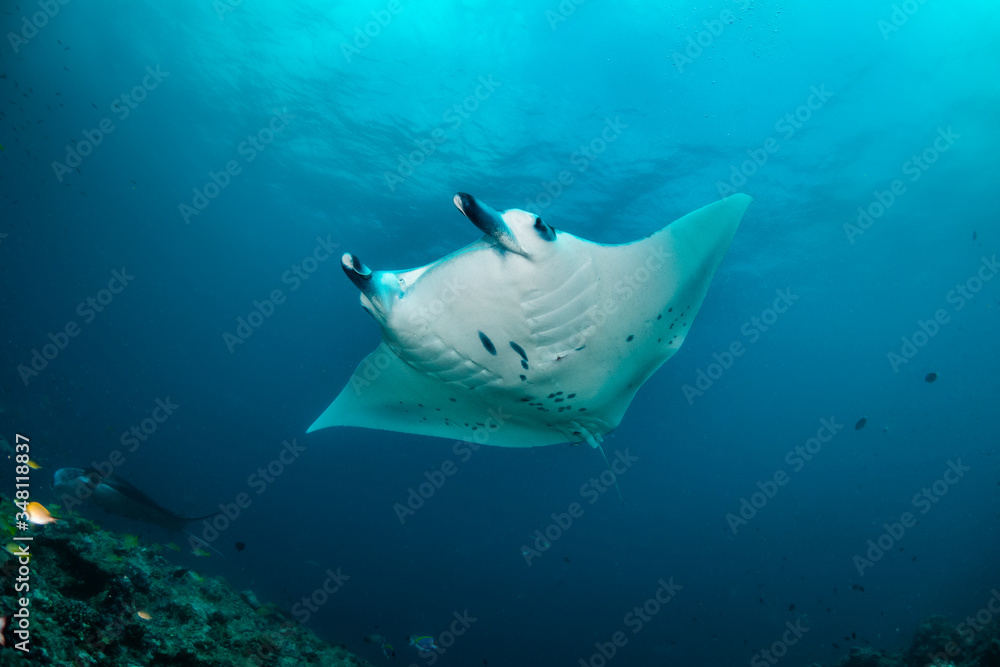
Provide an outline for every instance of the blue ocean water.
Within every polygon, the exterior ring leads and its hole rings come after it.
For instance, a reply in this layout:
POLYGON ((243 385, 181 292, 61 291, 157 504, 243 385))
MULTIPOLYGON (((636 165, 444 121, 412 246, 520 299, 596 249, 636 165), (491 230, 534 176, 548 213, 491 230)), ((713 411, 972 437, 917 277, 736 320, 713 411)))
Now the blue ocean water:
MULTIPOLYGON (((57 467, 107 465, 177 513, 200 516, 224 506, 234 517, 212 543, 225 557, 172 556, 276 603, 324 637, 383 665, 387 660, 362 637, 378 631, 396 645, 398 662, 428 664, 405 639, 423 633, 450 645, 434 659, 444 665, 592 665, 833 663, 853 645, 900 650, 926 616, 941 613, 956 622, 984 607, 999 583, 997 442, 998 218, 988 199, 997 181, 1000 7, 984 0, 810 3, 751 0, 671 3, 533 2, 104 2, 7 2, 2 14, 0 138, 0 270, 3 276, 3 434, 31 437, 40 498, 57 467), (604 451, 635 460, 619 478, 623 501, 599 482, 605 461, 588 447, 457 449, 452 441, 364 429, 305 430, 342 388, 380 335, 337 263, 340 252, 353 252, 374 268, 410 268, 435 260, 481 235, 451 204, 460 190, 500 208, 527 208, 557 228, 604 243, 629 242, 733 191, 755 197, 683 349, 643 386, 604 451), (319 595, 330 573, 341 575, 336 593, 319 595)), ((104 524, 150 541, 184 541, 159 529, 92 512, 104 524)))

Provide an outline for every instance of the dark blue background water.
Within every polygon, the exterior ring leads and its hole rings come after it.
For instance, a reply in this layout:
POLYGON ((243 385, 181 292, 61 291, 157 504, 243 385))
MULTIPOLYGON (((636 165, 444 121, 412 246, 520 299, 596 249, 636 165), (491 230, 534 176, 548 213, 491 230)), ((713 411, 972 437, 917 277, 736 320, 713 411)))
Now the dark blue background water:
MULTIPOLYGON (((167 397, 180 406, 117 470, 177 512, 202 515, 248 491, 254 502, 214 543, 227 557, 171 555, 289 609, 339 567, 351 579, 307 622, 319 635, 382 661, 362 639, 378 624, 407 663, 420 661, 404 640, 410 633, 440 634, 464 609, 477 619, 439 664, 578 664, 620 629, 629 639, 610 664, 745 664, 797 622, 810 629, 784 658, 791 664, 835 660, 852 643, 901 648, 924 617, 939 612, 956 621, 985 607, 998 575, 997 354, 1000 279, 989 281, 959 310, 949 292, 989 268, 1000 233, 995 207, 1000 9, 984 1, 914 3, 895 17, 892 3, 707 2, 654 10, 644 3, 399 3, 241 3, 98 3, 73 0, 46 19, 36 3, 6 4, 0 53, 2 202, 3 433, 30 435, 41 488, 55 468, 105 461, 127 431, 167 397), (743 165, 749 176, 735 188, 756 197, 682 350, 647 383, 604 448, 639 457, 620 481, 625 504, 607 492, 528 567, 520 547, 580 497, 580 486, 605 469, 599 454, 586 447, 484 448, 462 463, 446 440, 347 428, 304 433, 380 337, 333 256, 294 289, 282 276, 313 253, 319 236, 379 268, 407 268, 433 261, 479 236, 450 200, 465 190, 500 208, 536 205, 553 226, 602 242, 632 241, 709 202, 743 165), (402 526, 392 507, 450 458, 459 470, 402 526), (222 337, 276 288, 287 300, 231 353, 222 337), (863 576, 852 561, 908 510, 919 519, 863 576), (725 518, 779 470, 790 479, 735 535, 725 518), (635 635, 624 617, 670 578, 684 588, 635 635), (941 308, 948 320, 897 373, 887 358, 941 308), (27 384, 18 369, 71 321, 80 332, 27 384), (278 456, 287 438, 306 448, 260 495, 247 478, 278 456), (845 425, 800 471, 784 459, 816 433, 823 418, 845 425), (911 500, 948 470, 949 460, 970 468, 925 514, 911 500), (106 287, 115 269, 135 277, 91 322, 77 306, 106 287), (196 217, 180 212, 231 159, 240 170, 196 217), (844 228, 888 191, 896 178, 905 189, 860 236, 844 228), (105 120, 114 129, 68 174, 59 165, 105 120), (240 143, 268 126, 277 111, 292 117, 252 159, 240 143), (624 129, 581 169, 578 150, 599 137, 608 119, 624 129), (751 318, 767 316, 778 289, 798 297, 759 337, 751 318), (721 374, 709 364, 738 340, 747 351, 721 374), (574 178, 551 203, 538 197, 563 169, 574 178), (703 395, 685 400, 700 370, 720 376, 703 395), (148 88, 125 118, 122 103, 145 79, 148 88), (423 163, 392 188, 401 160, 423 163), (355 29, 377 35, 354 52, 355 29), (905 163, 927 151, 925 169, 905 163)), ((177 537, 95 512, 107 525, 163 543, 177 537)))

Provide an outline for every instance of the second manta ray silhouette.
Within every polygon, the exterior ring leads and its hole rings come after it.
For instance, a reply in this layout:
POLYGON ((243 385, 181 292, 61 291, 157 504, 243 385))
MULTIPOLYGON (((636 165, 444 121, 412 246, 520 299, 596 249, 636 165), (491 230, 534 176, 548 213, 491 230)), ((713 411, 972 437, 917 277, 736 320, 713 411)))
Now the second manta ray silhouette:
POLYGON ((56 471, 54 476, 53 491, 59 495, 68 494, 72 497, 80 499, 91 497, 105 511, 132 519, 160 526, 170 531, 183 532, 186 525, 191 522, 213 517, 219 512, 197 517, 183 517, 159 505, 143 492, 130 483, 120 477, 112 476, 104 477, 94 470, 88 471, 76 468, 63 468, 56 471), (87 487, 90 492, 84 491, 82 487, 87 487))
POLYGON ((555 229, 533 214, 516 208, 500 213, 464 192, 453 198, 458 209, 485 234, 482 238, 429 265, 405 271, 372 271, 351 253, 342 257, 343 270, 361 292, 361 304, 381 326, 383 341, 359 366, 339 396, 309 428, 309 432, 332 426, 358 426, 516 447, 585 442, 597 448, 606 434, 618 426, 638 389, 681 346, 752 198, 738 193, 694 211, 641 240, 621 245, 601 245, 555 229))

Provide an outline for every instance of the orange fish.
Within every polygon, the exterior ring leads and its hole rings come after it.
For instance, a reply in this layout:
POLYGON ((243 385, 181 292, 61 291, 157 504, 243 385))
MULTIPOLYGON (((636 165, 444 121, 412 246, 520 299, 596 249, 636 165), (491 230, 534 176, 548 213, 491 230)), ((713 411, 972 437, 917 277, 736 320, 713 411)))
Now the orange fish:
POLYGON ((30 502, 26 508, 26 512, 31 523, 42 525, 57 522, 56 518, 52 516, 44 506, 37 502, 30 502))

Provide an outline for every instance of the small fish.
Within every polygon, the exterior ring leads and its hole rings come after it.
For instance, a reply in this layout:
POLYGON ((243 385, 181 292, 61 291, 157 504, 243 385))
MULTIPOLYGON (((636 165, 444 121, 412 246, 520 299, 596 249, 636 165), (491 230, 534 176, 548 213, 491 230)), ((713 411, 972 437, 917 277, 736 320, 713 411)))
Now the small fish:
POLYGON ((438 648, 431 636, 411 636, 409 639, 409 644, 415 647, 420 652, 429 652, 438 648))
POLYGON ((137 612, 137 616, 138 616, 144 620, 149 620, 153 617, 149 613, 143 610, 137 612))
POLYGON ((867 417, 863 417, 857 421, 855 425, 855 430, 860 430, 864 428, 867 422, 867 417))
POLYGON ((49 512, 44 506, 37 502, 30 502, 27 507, 26 510, 30 522, 39 525, 43 525, 56 522, 56 518, 51 516, 49 512))
POLYGON ((199 547, 194 547, 190 553, 195 556, 204 557, 210 556, 209 552, 199 547))
POLYGON ((788 611, 794 611, 795 607, 795 604, 793 603, 789 605, 788 611))
POLYGON ((243 551, 246 547, 245 543, 241 542, 236 542, 235 545, 235 549, 238 551, 243 551))
POLYGON ((930 372, 932 373, 928 373, 925 377, 925 382, 930 383, 931 383, 935 382, 938 378, 938 374, 934 372, 930 372))
POLYGON ((35 469, 42 469, 42 466, 36 462, 32 460, 29 460, 27 464, 30 468, 35 469))
POLYGON ((7 552, 15 556, 24 557, 30 558, 30 555, 23 550, 22 549, 22 545, 21 543, 10 541, 4 548, 7 552))
POLYGON ((128 548, 134 548, 138 546, 139 542, 138 538, 133 535, 125 535, 122 541, 123 545, 128 548))
POLYGON ((972 235, 972 240, 975 241, 977 240, 978 235, 976 231, 974 231, 972 235))
POLYGON ((861 592, 864 592, 864 587, 858 584, 852 584, 851 589, 854 590, 861 592))
POLYGON ((170 542, 166 544, 167 548, 178 552, 180 551, 180 547, 175 543, 174 542, 170 542))

